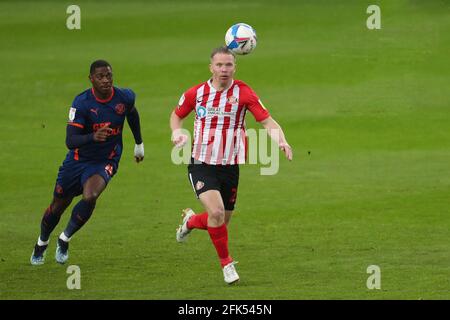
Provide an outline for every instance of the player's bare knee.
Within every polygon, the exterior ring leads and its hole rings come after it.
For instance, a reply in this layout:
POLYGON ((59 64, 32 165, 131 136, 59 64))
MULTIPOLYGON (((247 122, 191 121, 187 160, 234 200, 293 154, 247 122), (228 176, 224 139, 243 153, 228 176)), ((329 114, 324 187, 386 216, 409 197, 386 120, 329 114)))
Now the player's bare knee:
POLYGON ((217 221, 223 221, 225 216, 225 211, 223 207, 217 207, 208 211, 209 218, 210 218, 217 221))
POLYGON ((98 198, 99 197, 99 193, 95 192, 88 192, 83 194, 83 200, 87 202, 92 203, 94 204, 98 198))

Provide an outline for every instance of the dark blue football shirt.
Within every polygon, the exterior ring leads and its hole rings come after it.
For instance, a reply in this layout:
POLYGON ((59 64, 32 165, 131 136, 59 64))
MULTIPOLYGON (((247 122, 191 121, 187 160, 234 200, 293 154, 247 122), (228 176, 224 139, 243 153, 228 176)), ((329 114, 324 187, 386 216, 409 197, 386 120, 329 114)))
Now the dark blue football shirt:
POLYGON ((112 160, 118 163, 121 157, 123 145, 122 140, 122 132, 126 115, 133 110, 135 101, 135 93, 130 89, 125 89, 113 87, 112 94, 108 99, 102 100, 98 98, 94 95, 93 88, 88 89, 77 96, 74 100, 69 112, 69 120, 68 125, 74 126, 83 129, 83 134, 89 134, 94 132, 100 128, 107 125, 112 129, 112 132, 105 142, 91 142, 80 147, 69 151, 67 158, 82 161, 105 161, 112 160))

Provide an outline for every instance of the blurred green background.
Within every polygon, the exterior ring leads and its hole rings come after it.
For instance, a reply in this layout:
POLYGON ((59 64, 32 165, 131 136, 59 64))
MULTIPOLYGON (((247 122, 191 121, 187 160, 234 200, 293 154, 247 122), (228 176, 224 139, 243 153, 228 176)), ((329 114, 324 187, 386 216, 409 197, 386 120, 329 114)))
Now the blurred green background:
MULTIPOLYGON (((76 1, 81 9, 81 30, 66 29, 67 7, 72 3, 64 1, 0 1, 0 93, 2 100, 0 123, 0 299, 450 299, 450 256, 449 252, 450 136, 449 94, 450 2, 435 0, 346 1, 247 1, 76 1), (258 46, 251 55, 238 57, 236 78, 249 83, 284 130, 295 154, 293 163, 281 157, 280 170, 275 176, 260 176, 260 165, 242 166, 236 213, 229 228, 230 250, 242 279, 238 286, 226 287, 213 247, 206 232, 194 231, 185 246, 175 242, 175 232, 183 207, 201 210, 187 179, 186 167, 172 164, 168 118, 183 91, 209 78, 209 51, 223 43, 226 30, 237 21, 251 24, 258 33, 258 46), (124 130, 125 147, 119 171, 98 202, 91 221, 72 239, 69 264, 80 266, 82 290, 67 290, 67 267, 56 264, 53 258, 57 234, 64 228, 72 210, 68 209, 52 236, 45 265, 33 268, 28 261, 39 232, 40 219, 51 198, 57 171, 67 151, 64 142, 68 109, 74 97, 89 86, 87 79, 90 63, 99 58, 108 60, 114 68, 115 85, 135 90, 146 151, 146 160, 138 166, 133 160, 134 143, 130 130, 124 130), (371 3, 381 6, 381 30, 367 30, 367 8, 371 3), (366 285, 368 265, 381 267, 381 290, 369 290, 366 285)), ((260 128, 251 115, 247 117, 248 128, 260 128)), ((192 131, 192 114, 185 120, 185 127, 192 131)))

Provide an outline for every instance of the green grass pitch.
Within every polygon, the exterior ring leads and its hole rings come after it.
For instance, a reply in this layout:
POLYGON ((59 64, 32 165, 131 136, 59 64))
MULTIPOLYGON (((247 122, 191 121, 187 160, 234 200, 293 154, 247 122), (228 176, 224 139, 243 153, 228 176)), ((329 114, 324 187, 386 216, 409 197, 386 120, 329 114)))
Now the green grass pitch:
MULTIPOLYGON (((450 7, 448 1, 431 0, 353 1, 246 1, 209 1, 77 2, 81 9, 81 30, 66 29, 68 1, 0 1, 0 94, 2 102, 0 122, 0 299, 450 299, 450 209, 450 138, 449 91, 450 7), (174 241, 182 207, 201 208, 187 180, 186 167, 173 165, 170 158, 171 147, 168 117, 183 91, 209 77, 208 59, 211 49, 222 44, 226 29, 237 21, 251 24, 258 32, 258 46, 250 56, 238 57, 236 78, 246 81, 257 92, 275 119, 281 124, 294 151, 294 162, 281 158, 279 174, 261 177, 258 165, 242 166, 236 213, 229 228, 231 253, 239 263, 240 285, 228 287, 224 282, 215 252, 207 233, 196 230, 184 246, 174 241), (67 210, 51 238, 45 266, 31 267, 28 260, 38 235, 41 216, 50 201, 57 171, 66 153, 64 138, 69 105, 77 94, 90 86, 87 79, 89 63, 98 58, 109 60, 114 68, 115 85, 135 89, 146 150, 146 160, 138 166, 133 160, 134 141, 127 126, 124 135, 124 152, 118 173, 99 200, 90 222, 72 239, 69 264, 81 267, 81 290, 68 290, 66 267, 54 262, 56 237, 66 225, 72 207, 67 210), (366 8, 372 3, 381 7, 381 30, 368 30, 366 8), (378 265, 381 270, 381 290, 366 288, 368 265, 378 265)), ((247 127, 260 128, 249 114, 247 127)), ((185 127, 192 130, 193 115, 185 121, 185 127)))

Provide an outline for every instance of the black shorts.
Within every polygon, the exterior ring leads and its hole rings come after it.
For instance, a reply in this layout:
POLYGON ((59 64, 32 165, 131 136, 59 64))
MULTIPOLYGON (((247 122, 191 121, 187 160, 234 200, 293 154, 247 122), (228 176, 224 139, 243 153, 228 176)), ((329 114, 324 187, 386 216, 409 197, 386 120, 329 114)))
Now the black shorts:
POLYGON ((233 210, 236 202, 239 177, 239 165, 210 165, 200 162, 191 159, 191 164, 188 165, 188 177, 197 197, 202 193, 209 190, 216 190, 220 192, 224 205, 225 210, 233 210))

